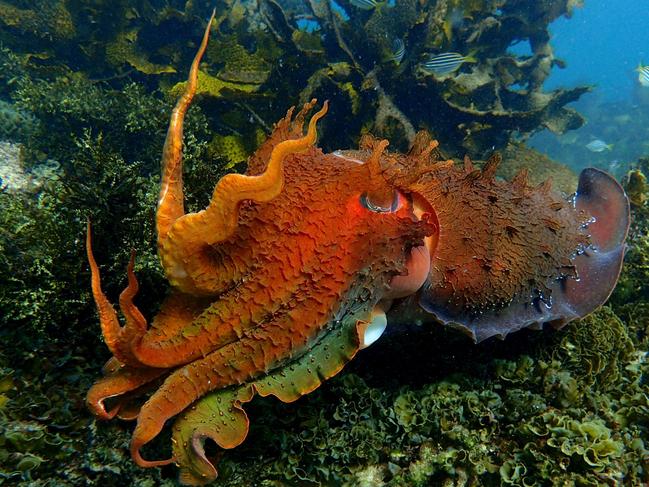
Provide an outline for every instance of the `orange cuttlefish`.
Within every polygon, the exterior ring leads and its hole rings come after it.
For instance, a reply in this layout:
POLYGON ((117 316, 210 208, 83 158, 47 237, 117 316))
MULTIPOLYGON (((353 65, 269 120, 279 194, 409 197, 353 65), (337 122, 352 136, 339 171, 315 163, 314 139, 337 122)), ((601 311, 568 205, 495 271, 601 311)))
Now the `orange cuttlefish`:
POLYGON ((223 448, 237 447, 247 436, 248 419, 241 406, 256 394, 294 401, 340 371, 357 352, 378 339, 388 322, 435 321, 462 329, 476 341, 547 323, 559 327, 594 310, 608 298, 619 276, 629 221, 629 203, 618 182, 602 171, 588 168, 581 173, 576 194, 571 199, 552 190, 550 182, 531 187, 523 171, 508 183, 494 177, 500 158, 493 155, 480 170, 467 158, 461 166, 441 158, 435 140, 421 131, 407 154, 387 152, 388 141, 363 136, 359 149, 324 153, 315 146, 317 122, 327 113, 327 102, 311 117, 304 135, 305 119, 317 102, 306 103, 296 116, 291 108, 264 144, 249 158, 246 174, 227 174, 217 184, 207 209, 186 215, 183 200, 182 165, 183 119, 196 91, 198 67, 207 44, 213 14, 192 65, 186 87, 173 111, 162 155, 162 178, 156 218, 159 257, 172 288, 150 325, 132 301, 138 289, 132 257, 127 270, 128 284, 118 301, 126 323, 122 326, 102 289, 88 230, 87 247, 92 277, 92 288, 105 341, 113 356, 86 397, 89 407, 100 419, 119 417, 137 420, 130 448, 134 462, 144 467, 178 463, 182 483, 197 485, 213 480, 218 473, 203 449, 207 437, 223 448), (160 433, 168 419, 174 418, 171 458, 151 461, 143 458, 142 448, 160 433), (136 400, 152 390, 145 402, 136 400))

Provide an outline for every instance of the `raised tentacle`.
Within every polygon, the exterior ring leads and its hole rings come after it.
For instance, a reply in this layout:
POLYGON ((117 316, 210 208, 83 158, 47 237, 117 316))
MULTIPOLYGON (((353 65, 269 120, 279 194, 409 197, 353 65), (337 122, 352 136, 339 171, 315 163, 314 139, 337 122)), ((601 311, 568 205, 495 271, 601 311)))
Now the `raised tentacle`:
POLYGON ((86 230, 86 250, 91 272, 91 285, 93 296, 97 309, 100 321, 101 330, 106 344, 113 355, 122 362, 125 362, 119 346, 120 342, 119 338, 121 333, 121 328, 115 310, 103 292, 101 286, 101 276, 92 249, 91 225, 88 219, 86 230))
MULTIPOLYGON (((98 312, 102 333, 106 344, 110 351, 120 363, 142 368, 143 364, 136 359, 131 352, 130 342, 124 338, 125 328, 121 327, 114 308, 102 291, 100 272, 92 250, 92 242, 90 222, 88 220, 87 227, 86 246, 87 256, 91 271, 91 279, 92 291, 98 312)), ((132 272, 133 256, 129 265, 129 284, 122 294, 120 300, 130 304, 137 312, 137 318, 144 319, 132 302, 132 298, 137 291, 137 283, 132 272)), ((127 317, 127 325, 130 321, 132 327, 138 324, 133 319, 133 314, 125 313, 127 317)), ((143 329, 146 330, 146 322, 143 329)))
POLYGON ((202 288, 195 278, 210 267, 209 257, 205 253, 206 247, 224 241, 234 233, 237 225, 239 205, 246 200, 261 202, 267 202, 279 195, 284 185, 283 164, 284 160, 288 155, 300 152, 314 145, 317 137, 316 124, 327 112, 328 105, 325 101, 321 110, 312 116, 306 135, 297 139, 285 140, 274 147, 265 171, 259 175, 251 176, 239 174, 228 174, 217 183, 209 206, 200 212, 183 216, 176 221, 169 230, 160 250, 160 257, 170 283, 180 291, 197 295, 214 293, 212 289, 202 288))
POLYGON ((90 221, 87 225, 86 250, 91 272, 91 279, 93 296, 96 304, 100 320, 100 324, 105 341, 110 351, 119 362, 134 367, 147 367, 147 365, 138 360, 131 351, 134 338, 142 336, 147 331, 147 324, 145 319, 133 302, 139 286, 133 270, 134 266, 135 253, 131 252, 131 257, 127 268, 128 284, 120 296, 120 307, 127 323, 123 328, 119 322, 116 311, 101 289, 101 276, 92 249, 92 243, 90 221))
POLYGON ((178 100, 172 114, 163 149, 162 162, 162 175, 160 193, 156 217, 156 225, 158 236, 158 246, 160 250, 172 224, 180 217, 184 215, 184 201, 182 177, 182 150, 184 117, 195 94, 198 82, 198 67, 207 46, 210 30, 215 14, 214 10, 205 29, 201 44, 191 66, 185 91, 178 100))

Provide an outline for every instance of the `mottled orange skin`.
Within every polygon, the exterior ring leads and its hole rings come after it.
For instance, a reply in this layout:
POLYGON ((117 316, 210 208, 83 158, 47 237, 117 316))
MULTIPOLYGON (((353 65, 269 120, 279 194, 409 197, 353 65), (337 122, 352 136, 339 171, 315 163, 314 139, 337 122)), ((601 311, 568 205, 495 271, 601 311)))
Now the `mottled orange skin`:
MULTIPOLYGON (((209 25, 190 73, 187 90, 174 109, 163 153, 161 193, 156 218, 160 259, 172 289, 150 325, 132 302, 137 290, 132 257, 128 270, 129 285, 119 298, 126 324, 121 327, 115 311, 101 289, 99 270, 92 253, 90 231, 87 243, 94 295, 106 344, 113 354, 101 377, 88 393, 88 406, 100 418, 138 419, 130 449, 135 462, 146 467, 163 465, 174 460, 143 460, 140 449, 160 432, 167 420, 179 414, 209 392, 252 381, 292 363, 331 332, 352 309, 365 313, 357 323, 358 337, 345 361, 362 346, 364 329, 397 299, 396 310, 418 308, 416 319, 437 320, 458 325, 479 340, 550 320, 564 322, 591 311, 608 296, 618 274, 624 237, 625 198, 605 177, 594 174, 589 188, 604 188, 616 202, 622 225, 609 221, 607 226, 595 227, 596 242, 611 251, 603 282, 583 307, 574 286, 555 287, 558 280, 576 278, 580 268, 593 269, 578 261, 577 251, 591 244, 587 222, 600 200, 592 191, 580 208, 550 189, 549 183, 537 188, 528 187, 523 173, 511 183, 495 180, 496 158, 480 172, 467 160, 461 169, 438 157, 437 143, 421 132, 408 155, 386 153, 387 141, 364 137, 359 150, 328 154, 315 147, 316 123, 327 111, 326 104, 311 120, 304 136, 304 119, 316 102, 308 103, 294 118, 292 108, 250 160, 246 175, 230 174, 219 180, 208 208, 195 214, 184 214, 182 179, 182 123, 195 90, 198 64, 207 42, 209 25), (533 294, 538 291, 553 294, 571 309, 558 315, 539 312, 533 294), (132 401, 149 390, 154 391, 138 410, 132 401)), ((589 286, 588 278, 578 285, 589 286)))
MULTIPOLYGON (((384 214, 372 212, 361 204, 361 195, 374 189, 367 166, 324 155, 319 149, 311 148, 303 153, 286 157, 284 192, 266 204, 242 203, 235 233, 217 247, 206 247, 202 260, 211 262, 200 283, 209 282, 212 295, 197 297, 173 291, 145 333, 131 340, 131 352, 137 361, 104 378, 91 391, 88 397, 95 397, 97 389, 105 396, 106 383, 119 380, 119 387, 130 389, 159 375, 158 371, 164 370, 168 377, 140 411, 134 438, 134 452, 159 432, 165 420, 177 414, 210 390, 244 382, 274 368, 308 348, 311 341, 346 308, 345 298, 352 288, 366 286, 366 299, 377 303, 387 289, 390 278, 404 271, 407 252, 435 228, 414 217, 411 206, 405 200, 398 211, 384 214)), ((289 135, 289 118, 280 123, 274 135, 260 151, 289 135)))

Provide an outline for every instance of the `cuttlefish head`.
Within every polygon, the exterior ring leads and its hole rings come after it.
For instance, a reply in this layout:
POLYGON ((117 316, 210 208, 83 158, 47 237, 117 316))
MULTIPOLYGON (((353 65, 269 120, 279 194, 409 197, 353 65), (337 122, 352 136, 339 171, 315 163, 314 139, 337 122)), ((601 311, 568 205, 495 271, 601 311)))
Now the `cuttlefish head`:
MULTIPOLYGON (((393 173, 400 168, 398 159, 403 156, 389 154, 386 149, 388 145, 387 141, 364 136, 359 150, 341 150, 329 155, 339 159, 334 163, 345 165, 349 172, 345 177, 345 181, 350 181, 350 174, 357 173, 362 175, 354 189, 354 195, 363 211, 368 217, 368 232, 363 231, 358 234, 363 239, 370 234, 377 238, 387 237, 394 240, 397 235, 409 235, 415 227, 425 230, 418 234, 418 239, 410 239, 410 244, 402 248, 400 253, 401 261, 399 265, 394 267, 389 278, 381 288, 378 301, 372 310, 370 316, 359 330, 361 344, 361 348, 367 347, 379 338, 387 325, 386 313, 394 301, 417 293, 430 278, 431 258, 435 254, 439 233, 439 225, 435 212, 428 202, 419 195, 411 191, 396 178, 393 173), (396 224, 388 218, 389 214, 399 218, 401 224, 396 224)), ((422 157, 427 157, 436 146, 436 142, 431 140, 422 157)))

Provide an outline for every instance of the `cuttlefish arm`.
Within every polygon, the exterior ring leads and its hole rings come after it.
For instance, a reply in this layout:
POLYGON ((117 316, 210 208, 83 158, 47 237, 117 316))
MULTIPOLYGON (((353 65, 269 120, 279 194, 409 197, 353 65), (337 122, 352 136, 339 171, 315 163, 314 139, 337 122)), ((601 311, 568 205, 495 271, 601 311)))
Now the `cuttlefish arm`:
POLYGON ((242 406, 258 394, 263 397, 273 395, 284 402, 292 402, 316 389, 322 382, 335 375, 353 358, 366 340, 365 327, 374 315, 366 304, 346 314, 340 321, 335 330, 327 334, 304 355, 262 378, 242 385, 216 391, 202 398, 178 417, 173 427, 172 445, 174 457, 180 468, 180 482, 186 485, 203 485, 216 479, 217 471, 212 461, 206 456, 204 445, 206 439, 210 439, 223 449, 231 449, 241 444, 247 436, 250 421, 242 406))

